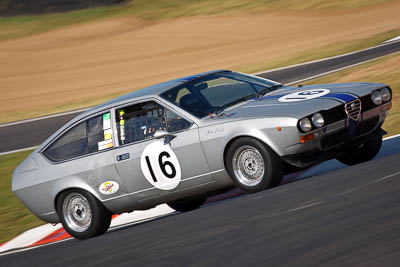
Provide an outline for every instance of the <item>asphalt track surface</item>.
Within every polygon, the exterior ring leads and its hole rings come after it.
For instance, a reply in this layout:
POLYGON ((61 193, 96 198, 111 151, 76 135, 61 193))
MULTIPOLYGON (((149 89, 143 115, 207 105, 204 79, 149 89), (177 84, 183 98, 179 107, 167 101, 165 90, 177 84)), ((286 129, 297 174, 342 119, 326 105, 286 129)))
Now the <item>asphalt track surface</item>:
POLYGON ((346 167, 332 172, 298 181, 255 194, 238 197, 207 206, 191 212, 175 214, 147 222, 110 231, 106 234, 95 238, 83 241, 72 240, 13 254, 1 256, 0 266, 399 266, 400 258, 400 193, 400 153, 392 155, 351 167, 346 167))
MULTIPOLYGON (((285 83, 297 81, 349 66, 362 62, 400 51, 400 41, 397 41, 362 51, 311 63, 300 65, 259 74, 259 76, 285 83)), ((50 118, 6 126, 0 127, 0 140, 8 140, 0 143, 0 153, 10 151, 36 146, 43 142, 49 136, 67 122, 80 112, 50 118)))

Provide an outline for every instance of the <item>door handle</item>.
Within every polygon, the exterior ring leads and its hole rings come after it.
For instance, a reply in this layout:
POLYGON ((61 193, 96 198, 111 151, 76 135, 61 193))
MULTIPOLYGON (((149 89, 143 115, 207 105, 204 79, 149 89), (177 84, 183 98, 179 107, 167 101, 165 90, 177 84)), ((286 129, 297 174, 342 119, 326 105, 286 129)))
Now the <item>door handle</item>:
POLYGON ((116 160, 117 158, 117 162, 118 161, 126 160, 130 158, 130 154, 128 153, 124 153, 126 154, 117 155, 116 160))

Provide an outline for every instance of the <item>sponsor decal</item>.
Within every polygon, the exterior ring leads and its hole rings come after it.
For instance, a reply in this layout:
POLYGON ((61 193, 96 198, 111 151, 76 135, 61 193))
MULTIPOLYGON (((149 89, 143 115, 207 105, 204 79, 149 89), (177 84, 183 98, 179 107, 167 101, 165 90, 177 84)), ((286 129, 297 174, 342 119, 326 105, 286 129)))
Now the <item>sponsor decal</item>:
POLYGON ((106 195, 110 195, 116 193, 119 189, 119 184, 117 182, 113 181, 106 181, 99 186, 99 190, 102 194, 106 195))
POLYGON ((108 139, 110 140, 106 140, 104 141, 98 142, 98 150, 104 150, 102 149, 112 148, 113 146, 112 139, 108 139))
POLYGON ((106 130, 111 128, 111 114, 109 113, 105 113, 107 114, 103 114, 103 130, 106 130))
POLYGON ((330 93, 330 90, 328 89, 314 89, 310 90, 304 90, 299 92, 293 93, 283 96, 281 96, 278 100, 281 102, 292 102, 303 101, 312 99, 316 98, 321 97, 330 93))
POLYGON ((177 187, 181 180, 181 169, 180 164, 176 155, 172 149, 169 144, 166 144, 162 141, 156 141, 151 143, 143 150, 140 161, 142 172, 147 181, 152 185, 157 188, 163 190, 171 190, 177 187))
POLYGON ((110 129, 106 129, 108 130, 104 130, 104 140, 108 140, 112 139, 112 130, 110 129))

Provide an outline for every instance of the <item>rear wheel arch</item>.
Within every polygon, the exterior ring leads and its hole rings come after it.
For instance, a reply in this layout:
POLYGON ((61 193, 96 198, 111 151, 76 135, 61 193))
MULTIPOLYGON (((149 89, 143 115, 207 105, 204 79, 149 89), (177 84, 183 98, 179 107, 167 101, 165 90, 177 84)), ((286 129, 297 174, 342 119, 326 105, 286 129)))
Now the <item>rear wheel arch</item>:
POLYGON ((53 203, 56 213, 58 212, 57 209, 57 204, 59 199, 62 194, 70 191, 70 192, 78 190, 78 191, 81 190, 86 192, 90 194, 95 198, 108 210, 109 210, 103 203, 101 199, 97 195, 93 193, 93 190, 87 190, 86 188, 78 187, 68 187, 70 188, 65 188, 61 190, 55 195, 53 203))

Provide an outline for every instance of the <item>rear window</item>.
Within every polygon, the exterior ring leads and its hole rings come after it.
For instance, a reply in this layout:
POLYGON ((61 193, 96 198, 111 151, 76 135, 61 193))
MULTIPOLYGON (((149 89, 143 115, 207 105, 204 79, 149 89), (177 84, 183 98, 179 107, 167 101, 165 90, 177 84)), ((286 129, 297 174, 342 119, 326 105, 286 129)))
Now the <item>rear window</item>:
POLYGON ((110 113, 106 113, 99 116, 94 117, 86 121, 82 122, 70 129, 49 146, 44 152, 45 156, 54 161, 60 161, 70 159, 113 147, 112 139, 111 120, 110 113))

